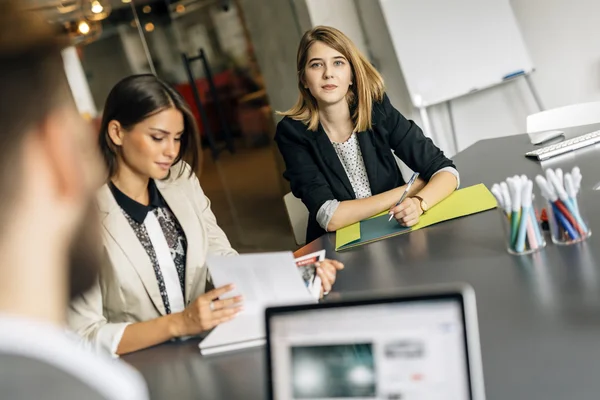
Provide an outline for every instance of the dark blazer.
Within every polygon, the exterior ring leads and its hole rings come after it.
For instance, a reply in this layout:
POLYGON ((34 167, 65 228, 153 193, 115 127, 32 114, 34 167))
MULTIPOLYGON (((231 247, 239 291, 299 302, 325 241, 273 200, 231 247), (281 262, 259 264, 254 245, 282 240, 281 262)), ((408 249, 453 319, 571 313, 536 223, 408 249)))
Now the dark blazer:
MULTIPOLYGON (((326 201, 334 199, 342 201, 355 199, 355 194, 345 171, 326 133, 320 123, 317 131, 310 131, 304 123, 285 117, 278 123, 275 139, 286 165, 284 176, 290 183, 293 194, 302 200, 310 212, 307 230, 307 243, 326 233, 316 221, 317 212, 326 201)), ((420 173, 421 178, 429 180, 434 173, 445 167, 456 167, 434 144, 413 121, 408 120, 392 106, 386 94, 382 102, 373 105, 372 129, 357 134, 372 194, 375 195, 395 188, 405 184, 391 149, 412 170, 420 173)))

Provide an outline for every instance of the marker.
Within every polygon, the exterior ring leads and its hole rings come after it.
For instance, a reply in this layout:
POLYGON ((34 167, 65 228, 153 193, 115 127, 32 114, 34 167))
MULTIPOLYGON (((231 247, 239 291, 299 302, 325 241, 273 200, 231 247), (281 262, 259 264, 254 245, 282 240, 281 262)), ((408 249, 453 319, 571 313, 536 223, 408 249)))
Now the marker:
POLYGON ((557 175, 558 180, 560 183, 564 188, 563 172, 561 168, 557 168, 555 171, 556 177, 557 175))
POLYGON ((553 210, 556 217, 564 227, 571 239, 576 239, 578 235, 574 228, 573 228, 569 222, 556 206, 556 204, 552 204, 553 210))
POLYGON ((544 241, 541 232, 539 224, 533 207, 531 207, 529 211, 530 211, 530 216, 529 220, 531 221, 533 228, 535 239, 537 243, 536 247, 533 248, 536 248, 540 246, 541 246, 544 241))
POLYGON ((550 206, 548 209, 548 222, 552 227, 551 232, 559 232, 559 226, 558 228, 559 223, 558 219, 554 215, 551 205, 552 205, 553 194, 549 192, 549 186, 545 178, 541 175, 537 175, 535 179, 537 183, 543 197, 549 202, 550 206))
POLYGON ((515 248, 516 252, 523 252, 525 248, 525 242, 528 222, 530 213, 529 212, 529 208, 531 208, 532 200, 532 182, 530 181, 524 182, 526 183, 521 182, 519 177, 519 186, 521 190, 521 194, 522 206, 521 216, 515 248))
POLYGON ((503 209, 504 207, 504 203, 501 189, 500 185, 496 183, 492 186, 491 191, 492 193, 496 199, 498 204, 498 207, 503 209))
POLYGON ((525 74, 526 73, 522 70, 520 70, 506 75, 501 79, 506 80, 511 79, 525 74))
POLYGON ((575 166, 572 170, 572 173, 575 191, 578 193, 581 187, 582 176, 579 167, 575 166))
POLYGON ((511 201, 508 186, 506 182, 502 182, 500 185, 503 199, 504 207, 505 212, 509 219, 510 221, 512 208, 511 201))
POLYGON ((519 229, 520 214, 521 208, 521 183, 520 178, 517 177, 517 179, 513 178, 507 178, 508 185, 512 201, 511 226, 511 243, 514 249, 517 243, 517 237, 519 229))
MULTIPOLYGON (((547 172, 548 177, 550 178, 549 182, 554 186, 560 200, 556 200, 556 204, 559 209, 569 221, 574 228, 582 235, 585 236, 587 228, 573 206, 570 196, 565 189, 560 178, 563 178, 557 174, 559 169, 555 172, 550 169, 547 172)), ((559 171, 562 173, 562 170, 559 171)))
MULTIPOLYGON (((546 174, 551 178, 548 182, 546 179, 539 175, 536 177, 536 181, 543 195, 549 202, 551 208, 550 210, 554 215, 556 221, 549 220, 562 226, 572 239, 577 238, 577 232, 571 223, 572 217, 559 199, 557 194, 553 187, 552 179, 557 179, 553 171, 547 169, 546 174), (564 216, 563 213, 567 213, 564 216), (568 221, 570 217, 571 221, 568 221)), ((558 230, 555 224, 555 230, 558 231, 558 230)))
POLYGON ((579 211, 576 196, 577 196, 577 192, 575 186, 573 177, 570 173, 566 173, 564 177, 565 189, 570 199, 571 204, 575 210, 578 215, 579 211))

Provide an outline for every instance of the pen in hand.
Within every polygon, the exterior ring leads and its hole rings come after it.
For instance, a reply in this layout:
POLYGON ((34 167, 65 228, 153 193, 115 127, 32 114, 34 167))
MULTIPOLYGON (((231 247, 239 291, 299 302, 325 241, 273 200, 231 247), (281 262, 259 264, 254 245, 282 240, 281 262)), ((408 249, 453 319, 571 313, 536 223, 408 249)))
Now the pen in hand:
MULTIPOLYGON (((399 201, 395 204, 393 208, 394 208, 401 204, 406 198, 412 185, 416 180, 418 178, 419 174, 418 172, 414 172, 407 185, 399 201)), ((394 215, 390 210, 390 216, 387 222, 391 221, 394 216, 394 215)))

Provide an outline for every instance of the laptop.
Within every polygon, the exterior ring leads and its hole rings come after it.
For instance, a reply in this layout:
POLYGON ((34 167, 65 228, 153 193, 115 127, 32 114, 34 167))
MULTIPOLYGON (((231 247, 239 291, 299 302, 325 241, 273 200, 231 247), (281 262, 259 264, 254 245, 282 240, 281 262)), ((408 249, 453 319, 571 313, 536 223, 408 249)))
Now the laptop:
POLYGON ((266 312, 268 386, 269 400, 321 399, 448 400, 483 400, 485 397, 474 290, 467 285, 458 286, 414 289, 390 296, 376 298, 348 299, 337 302, 268 308, 266 312))

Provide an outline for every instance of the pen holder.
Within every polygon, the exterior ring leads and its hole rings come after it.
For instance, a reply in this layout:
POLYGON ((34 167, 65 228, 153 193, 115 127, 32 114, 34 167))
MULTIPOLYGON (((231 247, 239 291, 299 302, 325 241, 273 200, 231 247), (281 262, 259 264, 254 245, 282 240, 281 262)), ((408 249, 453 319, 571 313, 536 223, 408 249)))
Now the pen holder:
POLYGON ((535 252, 545 248, 546 244, 537 216, 538 214, 535 206, 523 208, 518 212, 512 212, 508 213, 503 209, 499 207, 497 208, 501 217, 506 244, 507 251, 511 254, 516 255, 523 255, 535 252))
POLYGON ((559 245, 567 245, 577 243, 586 240, 592 233, 589 227, 589 223, 577 201, 577 196, 564 201, 560 200, 553 201, 547 200, 546 204, 547 210, 548 222, 553 243, 559 245))

